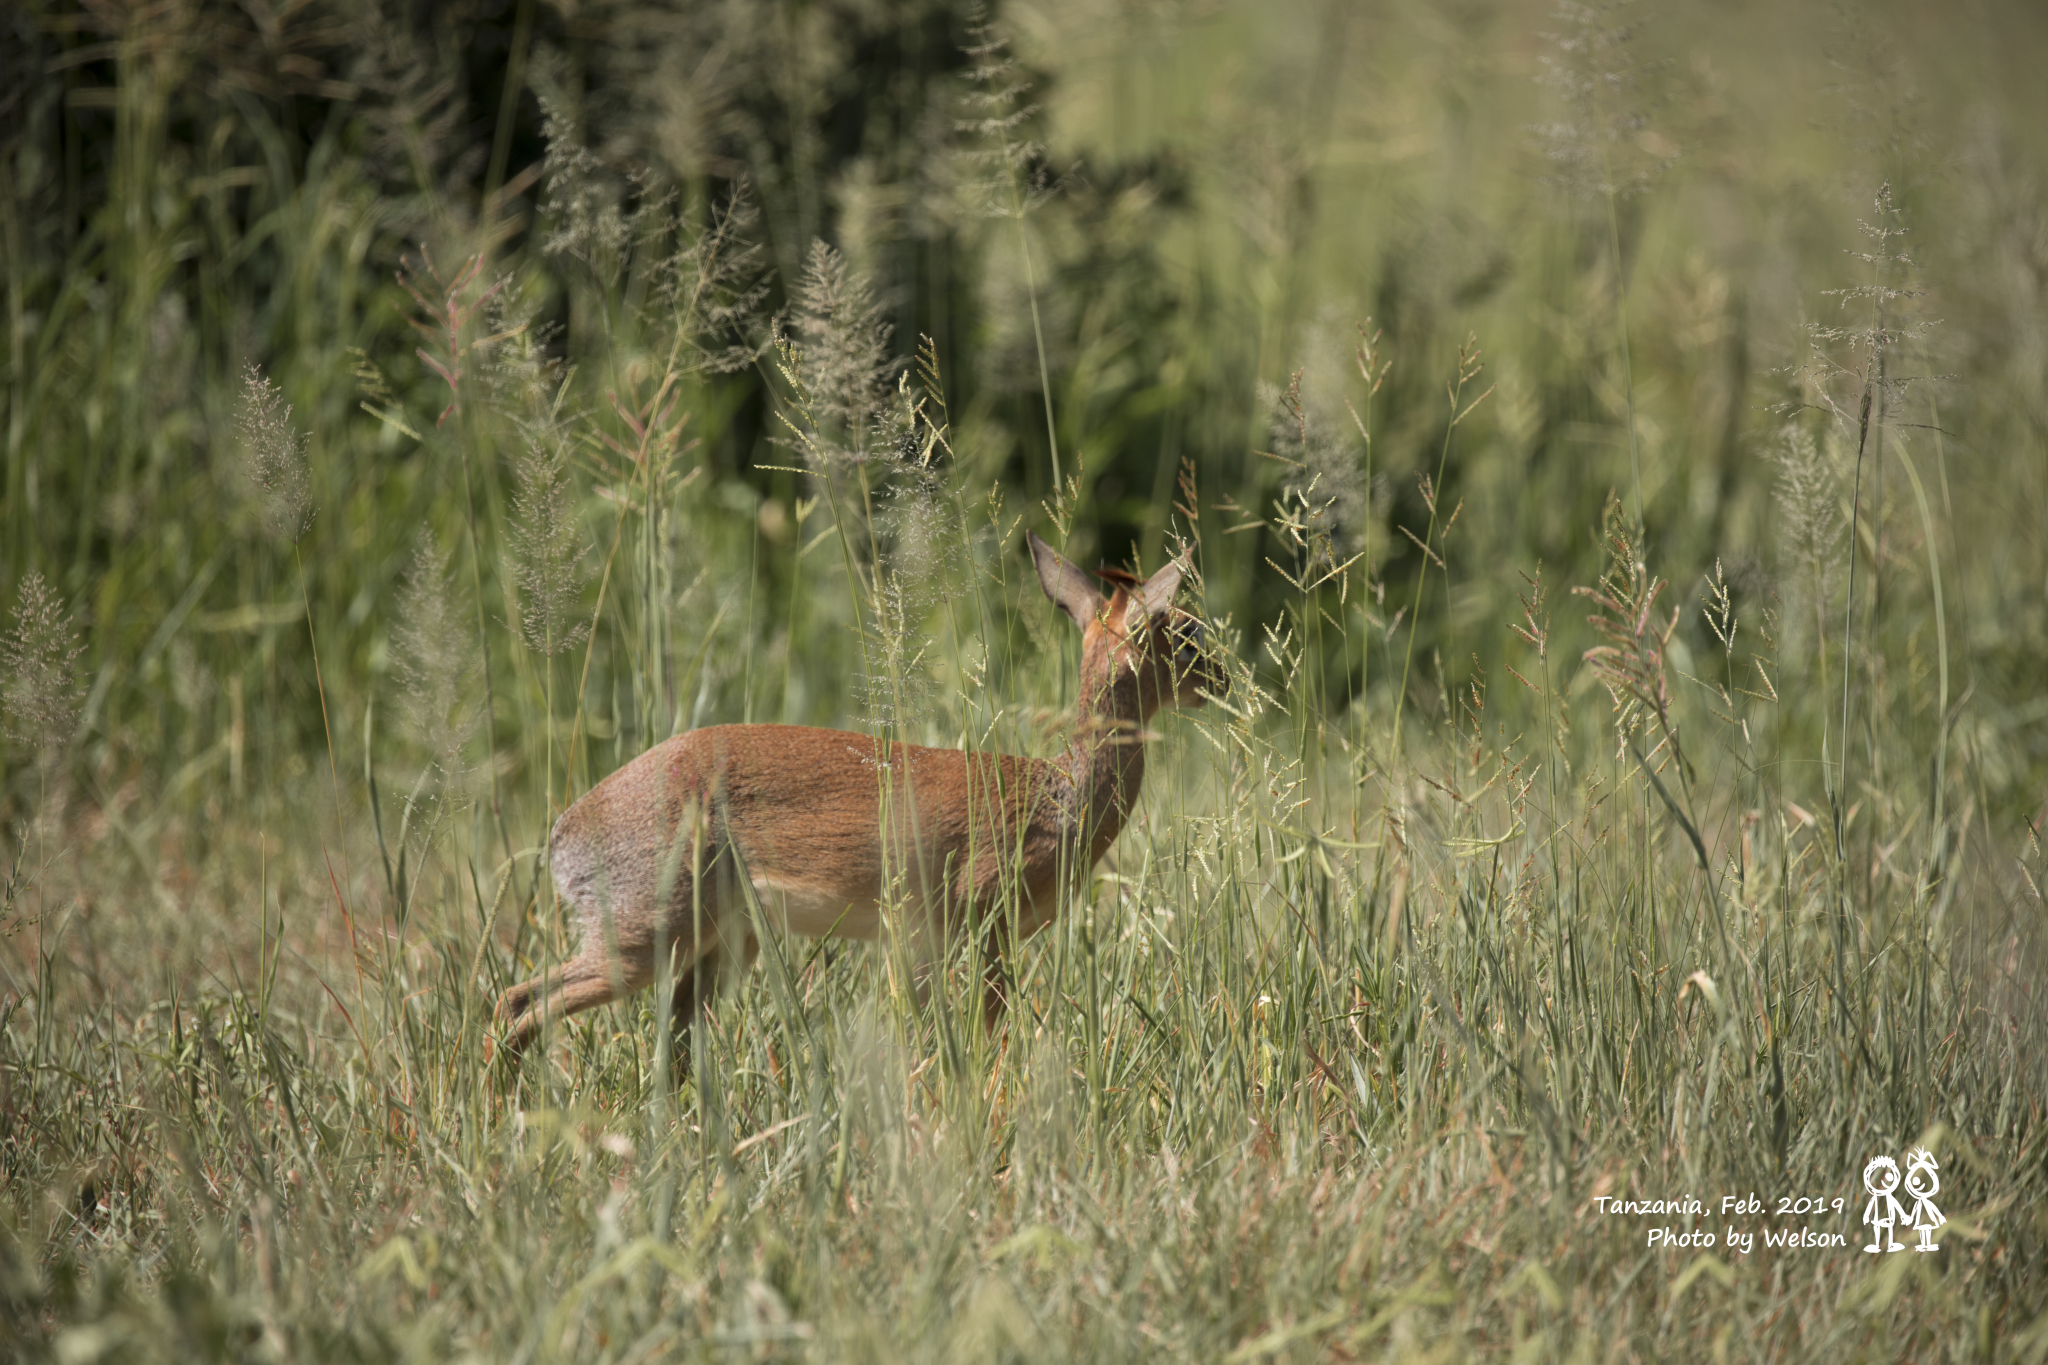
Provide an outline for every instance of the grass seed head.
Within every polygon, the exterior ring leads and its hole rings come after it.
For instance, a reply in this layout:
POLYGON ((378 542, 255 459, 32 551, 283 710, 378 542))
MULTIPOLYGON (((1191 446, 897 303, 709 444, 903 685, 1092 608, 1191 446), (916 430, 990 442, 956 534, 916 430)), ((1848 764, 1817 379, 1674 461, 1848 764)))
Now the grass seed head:
POLYGON ((529 647, 550 658, 581 642, 589 626, 581 617, 581 592, 589 573, 583 561, 585 547, 575 514, 574 495, 564 451, 552 442, 530 442, 515 464, 516 485, 509 536, 514 555, 514 577, 523 599, 520 626, 529 647))
POLYGON ((896 368, 887 350, 893 328, 883 317, 867 277, 850 267, 842 255, 821 241, 814 241, 796 292, 793 321, 801 343, 798 372, 817 422, 812 454, 819 457, 857 462, 867 459, 869 442, 887 397, 889 379, 896 368))
POLYGON ((22 583, 11 629, 0 643, 0 665, 4 665, 4 691, 0 691, 8 737, 47 754, 69 739, 83 692, 75 675, 82 647, 61 597, 51 589, 39 571, 31 571, 22 583))
POLYGON ((401 588, 393 625, 394 671, 402 690, 401 717, 409 738, 427 754, 444 790, 459 787, 468 774, 462 758, 482 719, 474 689, 481 671, 477 634, 457 603, 446 556, 431 529, 420 535, 401 588))
POLYGON ((256 364, 247 367, 234 425, 250 481, 259 490, 265 529, 278 540, 296 545, 309 527, 316 508, 311 499, 307 436, 296 430, 291 421, 293 407, 284 401, 282 393, 256 364))

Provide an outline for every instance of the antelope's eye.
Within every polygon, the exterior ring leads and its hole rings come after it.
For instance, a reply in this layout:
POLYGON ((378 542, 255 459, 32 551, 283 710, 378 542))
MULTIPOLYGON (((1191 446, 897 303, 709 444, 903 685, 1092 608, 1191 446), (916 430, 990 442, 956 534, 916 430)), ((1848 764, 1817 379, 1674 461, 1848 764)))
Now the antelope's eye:
POLYGON ((1174 649, 1174 661, 1177 668, 1183 671, 1192 670, 1199 660, 1204 639, 1204 633, 1200 622, 1190 617, 1181 617, 1167 626, 1167 633, 1174 649))

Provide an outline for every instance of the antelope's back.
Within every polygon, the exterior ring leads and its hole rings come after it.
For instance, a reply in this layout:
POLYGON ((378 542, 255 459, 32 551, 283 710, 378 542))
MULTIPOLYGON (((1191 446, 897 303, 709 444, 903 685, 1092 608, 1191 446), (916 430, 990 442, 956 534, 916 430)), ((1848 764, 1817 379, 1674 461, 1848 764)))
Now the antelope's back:
POLYGON ((1055 860, 1062 775, 1047 762, 1011 756, 882 743, 856 732, 778 725, 731 725, 686 732, 650 749, 602 781, 558 819, 550 840, 551 867, 559 891, 588 925, 603 913, 627 928, 652 915, 665 879, 671 914, 689 908, 691 849, 698 845, 707 863, 729 841, 758 892, 791 906, 790 927, 800 932, 824 932, 809 921, 855 907, 856 915, 833 931, 867 937, 887 866, 913 875, 909 891, 928 902, 994 895, 1002 883, 1032 887, 1055 860))

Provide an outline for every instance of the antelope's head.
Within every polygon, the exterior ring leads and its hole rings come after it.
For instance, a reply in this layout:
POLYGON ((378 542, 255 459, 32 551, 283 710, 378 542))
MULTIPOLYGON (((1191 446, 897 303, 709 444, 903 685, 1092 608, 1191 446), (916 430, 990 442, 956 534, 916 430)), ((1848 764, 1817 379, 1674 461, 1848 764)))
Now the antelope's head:
POLYGON ((1141 724, 1164 706, 1202 706, 1204 693, 1220 696, 1227 690, 1227 676, 1210 651, 1199 619, 1173 604, 1185 572, 1180 562, 1171 562, 1143 581, 1122 569, 1102 568, 1095 576, 1111 586, 1106 597, 1089 575, 1072 564, 1034 533, 1027 533, 1027 541, 1043 591, 1083 630, 1082 695, 1084 710, 1099 691, 1113 686, 1123 677, 1135 678, 1141 724))

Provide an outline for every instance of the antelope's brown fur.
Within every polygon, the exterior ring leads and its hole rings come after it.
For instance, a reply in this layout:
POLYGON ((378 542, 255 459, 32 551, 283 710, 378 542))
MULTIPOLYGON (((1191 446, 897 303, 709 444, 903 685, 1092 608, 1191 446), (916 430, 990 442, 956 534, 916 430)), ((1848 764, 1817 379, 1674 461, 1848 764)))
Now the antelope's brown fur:
POLYGON ((750 882, 769 928, 797 934, 871 938, 883 930, 883 905, 900 905, 911 933, 981 934, 985 950, 984 1011, 992 1025, 1004 1010, 1001 957, 1008 936, 1034 933, 1056 914, 1062 879, 1077 884, 1113 841, 1134 807, 1144 771, 1143 726, 1162 705, 1200 705, 1200 691, 1219 692, 1222 676, 1187 645, 1185 617, 1171 605, 1182 571, 1172 564, 1144 582, 1114 574, 1110 597, 1034 535, 1028 540, 1044 591, 1084 628, 1078 720, 1066 753, 1052 760, 885 743, 853 732, 780 725, 725 725, 691 731, 657 745, 601 782, 559 817, 550 839, 551 873, 582 928, 580 953, 558 971, 514 986, 498 1002, 504 1047, 516 1054, 549 1022, 648 986, 664 940, 676 965, 672 1020, 683 1031, 710 1002, 718 975, 728 964, 751 962, 758 948, 741 881, 750 882))

